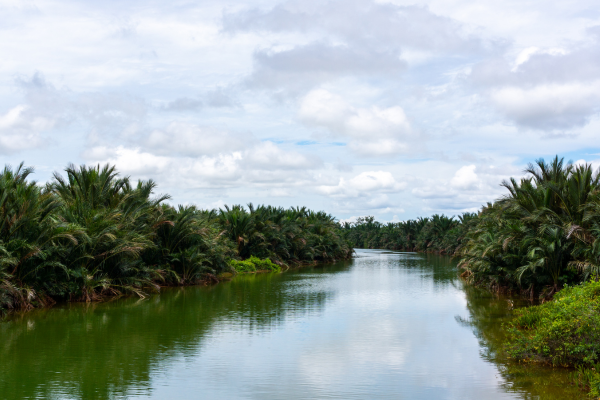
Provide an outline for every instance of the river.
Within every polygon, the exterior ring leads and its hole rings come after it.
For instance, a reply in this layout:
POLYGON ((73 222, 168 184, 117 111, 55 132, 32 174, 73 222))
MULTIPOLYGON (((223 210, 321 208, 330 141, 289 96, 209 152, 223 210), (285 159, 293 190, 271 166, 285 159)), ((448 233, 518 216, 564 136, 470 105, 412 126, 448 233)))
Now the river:
POLYGON ((215 286, 169 288, 145 299, 125 298, 95 304, 68 304, 11 316, 0 324, 0 398, 5 399, 381 399, 578 399, 586 396, 568 383, 567 370, 510 364, 493 350, 502 338, 501 323, 510 317, 511 307, 521 305, 466 286, 458 279, 454 261, 442 256, 372 250, 357 250, 356 258, 350 261, 274 274, 241 275, 215 286))

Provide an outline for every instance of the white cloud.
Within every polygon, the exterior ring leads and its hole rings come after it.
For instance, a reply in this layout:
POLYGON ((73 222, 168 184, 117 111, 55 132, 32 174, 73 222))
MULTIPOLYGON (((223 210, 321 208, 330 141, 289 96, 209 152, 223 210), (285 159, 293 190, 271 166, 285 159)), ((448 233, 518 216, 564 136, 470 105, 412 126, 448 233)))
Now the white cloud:
POLYGON ((476 165, 462 166, 455 174, 450 182, 453 187, 459 189, 468 190, 472 190, 477 188, 480 184, 479 179, 475 171, 476 165))
POLYGON ((325 2, 314 0, 283 1, 267 11, 261 11, 255 8, 235 13, 226 13, 224 19, 224 29, 228 32, 251 31, 284 32, 316 32, 328 34, 349 44, 371 46, 375 49, 385 47, 397 49, 401 46, 432 51, 459 53, 483 52, 487 45, 481 38, 469 32, 458 22, 452 19, 434 14, 427 7, 411 6, 404 6, 367 0, 333 1, 325 2))
POLYGON ((279 188, 275 188, 270 190, 269 191, 269 196, 272 197, 291 197, 293 196, 292 192, 288 189, 279 188))
MULTIPOLYGON (((191 153, 182 156, 176 144, 173 153, 162 151, 156 152, 152 146, 148 148, 116 146, 96 146, 86 151, 83 156, 90 163, 108 163, 116 165, 121 172, 139 178, 160 180, 170 185, 191 188, 229 188, 241 185, 279 185, 294 186, 315 180, 311 171, 322 167, 323 163, 318 157, 303 155, 299 153, 282 149, 270 142, 257 142, 247 149, 236 151, 223 151, 210 154, 191 153)), ((278 196, 285 196, 289 189, 282 187, 273 189, 278 196)))
POLYGON ((489 163, 483 163, 464 165, 456 170, 451 164, 432 162, 427 170, 437 171, 437 175, 411 182, 412 189, 411 193, 420 200, 420 205, 431 213, 436 212, 442 212, 452 215, 463 212, 475 212, 483 205, 500 197, 506 192, 500 185, 502 181, 512 176, 518 179, 523 175, 522 169, 507 163, 501 162, 496 165, 489 163))
POLYGON ((226 186, 241 177, 239 162, 242 158, 241 153, 237 152, 224 155, 218 155, 213 157, 203 156, 197 158, 160 156, 134 148, 126 148, 122 146, 114 148, 99 147, 91 150, 84 155, 91 163, 109 163, 117 166, 123 173, 142 178, 160 177, 169 181, 177 180, 188 181, 196 181, 195 185, 199 187, 216 185, 217 186, 226 186))
POLYGON ((333 186, 321 185, 318 189, 320 193, 333 197, 345 198, 369 196, 375 193, 391 193, 401 191, 406 187, 406 183, 397 181, 390 172, 384 171, 371 171, 364 172, 348 180, 341 178, 338 184, 333 186))
POLYGON ((28 113, 28 106, 24 105, 19 105, 9 110, 6 114, 0 116, 0 153, 6 154, 42 146, 46 141, 43 134, 54 127, 57 122, 49 118, 28 113))
POLYGON ((515 72, 518 70, 519 66, 527 62, 533 55, 538 54, 547 54, 555 56, 558 55, 564 55, 568 53, 565 49, 559 48, 541 49, 535 46, 533 46, 525 49, 520 52, 515 59, 513 68, 511 68, 511 72, 515 72))
POLYGON ((239 151, 243 149, 257 144, 258 140, 250 133, 234 133, 229 131, 216 129, 209 127, 201 126, 187 122, 173 121, 163 129, 156 129, 150 133, 144 141, 144 147, 158 154, 178 154, 186 156, 212 155, 226 152, 239 151))
POLYGON ((275 168, 284 169, 313 169, 320 168, 324 163, 317 157, 309 155, 305 155, 297 152, 284 151, 273 143, 266 141, 245 152, 245 158, 249 166, 263 170, 267 170, 275 168))
POLYGON ((404 110, 398 106, 383 108, 375 106, 364 108, 355 107, 349 104, 340 96, 323 89, 310 91, 302 100, 299 109, 299 119, 309 126, 325 128, 332 136, 350 139, 350 148, 358 154, 374 156, 389 155, 395 155, 406 152, 410 149, 408 141, 415 141, 418 137, 411 128, 404 110))
POLYGON ((523 126, 552 131, 583 126, 587 124, 592 116, 600 110, 600 80, 592 83, 542 84, 532 88, 506 87, 492 91, 491 97, 496 106, 510 118, 523 126))

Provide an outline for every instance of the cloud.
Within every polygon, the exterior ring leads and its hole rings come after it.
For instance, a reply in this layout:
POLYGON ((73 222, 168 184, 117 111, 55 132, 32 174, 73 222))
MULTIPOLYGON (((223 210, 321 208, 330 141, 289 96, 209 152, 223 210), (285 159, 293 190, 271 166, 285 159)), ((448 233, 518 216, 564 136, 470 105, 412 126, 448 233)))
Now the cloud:
POLYGON ((40 121, 46 121, 43 128, 37 135, 55 135, 59 128, 65 130, 71 126, 84 125, 88 132, 88 140, 93 142, 101 138, 108 140, 123 132, 135 131, 144 122, 148 115, 148 104, 140 97, 117 91, 99 92, 75 92, 66 87, 57 88, 49 82, 41 72, 36 72, 29 78, 20 77, 16 79, 16 84, 23 96, 22 115, 30 121, 38 121, 30 126, 41 127, 40 121))
POLYGON ((122 146, 112 147, 98 146, 84 152, 84 156, 91 164, 103 164, 108 163, 112 165, 117 165, 121 173, 137 175, 143 178, 155 175, 168 168, 171 160, 167 157, 159 156, 133 148, 133 149, 122 146))
POLYGON ((373 106, 366 108, 360 108, 352 106, 339 96, 322 89, 310 91, 302 100, 298 114, 299 119, 308 126, 325 128, 333 137, 341 137, 350 139, 350 149, 358 154, 369 156, 388 156, 406 152, 411 148, 410 144, 419 138, 411 128, 403 109, 398 106, 383 108, 373 106))
POLYGON ((163 108, 168 111, 180 111, 199 110, 203 105, 202 100, 186 97, 180 97, 170 102, 163 108))
POLYGON ((266 141, 245 152, 245 163, 255 169, 266 170, 275 168, 284 170, 305 169, 315 169, 323 166, 322 160, 316 156, 302 154, 298 152, 284 151, 273 143, 266 141))
MULTIPOLYGON (((339 184, 330 186, 324 185, 318 187, 318 191, 323 194, 335 198, 352 198, 369 196, 375 193, 393 193, 401 191, 406 187, 406 183, 396 181, 392 174, 387 171, 371 171, 364 172, 348 180, 340 177, 339 184)), ((381 206, 383 204, 372 204, 381 206)))
POLYGON ((399 49, 405 46, 411 48, 449 53, 475 53, 485 51, 488 45, 478 36, 465 30, 459 22, 433 13, 425 7, 415 6, 403 6, 366 0, 336 0, 324 2, 316 0, 293 0, 281 3, 267 11, 251 9, 234 13, 225 13, 223 20, 223 30, 230 33, 256 31, 281 33, 292 32, 305 34, 311 32, 327 35, 350 44, 361 45, 365 47, 399 49))
POLYGON ((472 190, 477 188, 480 184, 479 179, 475 171, 476 165, 462 166, 455 174, 450 182, 451 186, 458 189, 467 190, 472 190))
POLYGON ((457 169, 449 164, 441 164, 435 163, 433 170, 437 171, 437 176, 411 181, 411 193, 418 199, 424 211, 453 213, 477 211, 483 205, 498 198, 505 193, 505 189, 499 185, 504 180, 512 176, 518 178, 523 175, 522 170, 505 161, 496 165, 490 159, 487 163, 464 165, 457 169))
POLYGON ((223 31, 230 34, 244 32, 267 33, 282 35, 294 35, 305 40, 297 40, 290 46, 268 46, 257 50, 254 54, 254 71, 245 82, 252 88, 264 88, 280 92, 300 93, 321 83, 344 76, 371 76, 396 78, 407 69, 407 62, 401 58, 405 50, 423 52, 437 57, 450 55, 466 57, 486 53, 491 49, 498 47, 498 43, 482 39, 482 35, 469 32, 457 21, 434 14, 427 7, 413 6, 403 6, 366 0, 335 0, 326 2, 313 0, 291 0, 279 4, 269 10, 249 9, 232 13, 225 13, 223 19, 223 31))
POLYGON ((251 133, 235 133, 230 131, 179 121, 173 121, 164 128, 151 131, 148 135, 142 138, 135 138, 135 140, 141 139, 142 146, 149 151, 158 154, 162 154, 191 156, 210 155, 228 152, 239 151, 250 146, 256 145, 258 141, 251 133))
POLYGON ((37 115, 31 113, 29 107, 25 105, 20 105, 11 109, 5 114, 0 116, 0 154, 9 154, 28 149, 39 147, 47 143, 47 139, 44 137, 43 133, 53 128, 57 122, 53 119, 37 115))
POLYGON ((222 88, 217 88, 206 92, 206 93, 195 98, 193 97, 181 97, 169 102, 162 107, 165 111, 174 111, 178 112, 193 111, 200 111, 203 107, 224 108, 240 107, 239 102, 235 99, 230 90, 222 88))
POLYGON ((268 191, 269 198, 270 197, 291 197, 293 196, 292 192, 288 189, 280 188, 274 188, 268 191))
POLYGON ((575 128, 585 126, 600 109, 600 80, 590 83, 542 84, 532 88, 506 87, 492 91, 491 98, 496 107, 520 126, 549 131, 575 128))
MULTIPOLYGON (((311 171, 321 168, 324 164, 318 157, 285 150, 270 142, 256 142, 251 147, 241 150, 223 149, 219 152, 190 151, 182 154, 179 146, 185 143, 179 137, 180 143, 174 143, 172 149, 162 147, 161 151, 156 151, 159 147, 96 146, 84 152, 83 157, 90 163, 109 163, 117 166, 123 173, 142 179, 150 178, 164 182, 169 186, 192 188, 230 188, 242 185, 260 187, 278 185, 279 196, 283 196, 286 188, 310 183, 315 179, 311 171)), ((218 146, 222 143, 212 143, 218 146)))
POLYGON ((523 50, 512 61, 509 57, 489 59, 474 66, 469 76, 471 81, 479 89, 484 89, 492 103, 503 115, 520 127, 548 132, 571 130, 587 125, 600 109, 600 39, 592 34, 594 30, 588 30, 588 39, 577 42, 568 48, 554 47, 549 48, 529 47, 523 50))
POLYGON ((308 87, 347 75, 394 75, 405 70, 406 65, 397 55, 391 52, 379 51, 372 49, 353 48, 346 45, 333 45, 321 42, 296 47, 288 51, 259 50, 254 54, 255 70, 246 80, 246 84, 252 88, 265 88, 278 91, 283 88, 294 93, 302 92, 308 87))
POLYGON ((208 91, 205 96, 206 105, 210 107, 220 108, 237 107, 241 106, 236 98, 230 89, 226 89, 221 87, 208 91))

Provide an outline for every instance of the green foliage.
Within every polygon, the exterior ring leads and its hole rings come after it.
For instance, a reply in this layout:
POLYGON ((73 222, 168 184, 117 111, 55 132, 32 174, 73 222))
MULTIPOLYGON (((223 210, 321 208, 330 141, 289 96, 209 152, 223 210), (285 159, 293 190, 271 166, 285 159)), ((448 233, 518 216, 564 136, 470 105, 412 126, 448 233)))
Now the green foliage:
POLYGON ((459 249, 460 265, 468 282, 484 285, 492 289, 506 289, 520 291, 533 297, 536 292, 548 298, 565 284, 576 284, 592 277, 598 277, 600 272, 600 175, 592 171, 591 165, 574 165, 556 157, 548 164, 542 158, 525 170, 529 175, 517 182, 514 178, 502 183, 509 193, 494 203, 488 203, 479 214, 475 224, 470 228, 463 246, 459 249))
POLYGON ((359 218, 355 223, 345 223, 340 226, 344 236, 354 247, 387 249, 405 251, 419 251, 452 254, 459 248, 470 228, 474 225, 477 215, 473 213, 463 213, 458 219, 436 214, 429 218, 420 218, 416 220, 408 220, 403 222, 382 224, 374 220, 372 216, 359 218))
POLYGON ((143 254, 142 259, 149 265, 154 264, 159 266, 165 280, 170 283, 177 283, 182 284, 195 282, 207 274, 215 275, 231 270, 227 260, 235 256, 235 247, 221 232, 219 225, 211 218, 210 213, 199 210, 193 206, 180 206, 176 208, 163 205, 161 211, 162 219, 157 228, 154 240, 156 246, 143 254))
POLYGON ((596 398, 600 398, 600 365, 597 365, 593 370, 593 374, 591 375, 589 379, 590 395, 596 398))
POLYGON ((238 254, 242 259, 246 259, 253 255, 262 259, 268 258, 277 264, 287 264, 298 265, 304 263, 317 261, 324 262, 330 262, 351 257, 353 250, 351 245, 342 235, 338 225, 332 216, 323 212, 315 212, 302 207, 286 209, 262 205, 255 207, 250 203, 247 210, 239 205, 227 206, 219 211, 218 222, 231 241, 236 245, 238 254))
POLYGON ((228 261, 235 258, 249 259, 254 269, 280 271, 280 264, 297 264, 316 261, 330 261, 351 257, 352 249, 340 235, 334 218, 322 212, 314 212, 304 208, 288 209, 249 205, 249 211, 237 205, 223 210, 200 210, 192 206, 174 207, 164 204, 169 195, 154 196, 156 185, 152 180, 132 183, 128 177, 120 177, 114 166, 77 167, 70 165, 65 169, 66 177, 55 172, 53 181, 43 186, 28 180, 33 170, 21 164, 14 170, 7 166, 0 174, 0 316, 8 310, 19 308, 30 308, 62 300, 92 301, 102 297, 133 293, 143 296, 150 290, 158 290, 160 285, 177 285, 190 284, 234 270, 228 261))
POLYGON ((600 282, 588 282, 577 286, 566 287, 555 295, 554 300, 540 305, 516 310, 516 317, 508 326, 509 335, 507 349, 509 354, 516 359, 546 361, 556 365, 568 366, 581 365, 591 367, 600 362, 600 282))
POLYGON ((248 260, 232 260, 230 263, 233 268, 234 268, 236 272, 241 273, 245 273, 256 272, 256 266, 252 261, 248 260))
POLYGON ((251 257, 245 260, 231 260, 230 263, 233 268, 239 273, 247 273, 261 271, 265 271, 280 272, 281 268, 279 265, 275 264, 269 259, 261 259, 252 255, 251 257))

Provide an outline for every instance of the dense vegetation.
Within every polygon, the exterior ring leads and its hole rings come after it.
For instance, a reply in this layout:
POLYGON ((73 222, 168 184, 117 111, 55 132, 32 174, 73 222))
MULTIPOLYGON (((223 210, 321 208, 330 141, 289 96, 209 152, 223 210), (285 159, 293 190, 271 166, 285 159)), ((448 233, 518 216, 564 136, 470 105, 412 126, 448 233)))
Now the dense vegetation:
POLYGON ((459 251, 460 265, 465 271, 464 275, 468 281, 497 289, 505 288, 528 293, 533 297, 535 292, 550 296, 565 284, 575 284, 592 278, 597 279, 600 271, 600 175, 592 171, 591 165, 572 165, 557 157, 550 164, 538 159, 535 165, 530 164, 526 171, 530 175, 518 181, 514 179, 503 183, 509 193, 494 203, 483 207, 473 228, 469 230, 466 242, 459 251))
POLYGON ((516 310, 517 317, 510 324, 512 333, 511 352, 516 359, 543 359, 555 365, 571 365, 585 363, 592 365, 600 361, 600 282, 588 282, 590 283, 565 288, 555 295, 554 300, 535 307, 524 308, 516 310))
POLYGON ((434 215, 428 218, 420 218, 396 223, 390 222, 385 224, 375 221, 373 216, 358 218, 355 223, 346 222, 341 225, 343 236, 355 247, 373 249, 384 249, 404 251, 415 251, 432 252, 446 254, 453 254, 463 241, 470 228, 474 225, 478 214, 472 213, 464 213, 456 218, 443 215, 434 215))
POLYGON ((154 196, 156 185, 152 180, 133 183, 126 177, 120 177, 114 167, 107 165, 103 167, 68 166, 65 177, 55 172, 53 181, 41 186, 29 179, 33 171, 21 164, 17 169, 6 167, 0 174, 0 314, 7 309, 26 308, 52 303, 58 300, 93 300, 103 296, 136 293, 141 296, 149 290, 159 289, 159 285, 179 285, 195 283, 203 279, 213 279, 222 272, 235 272, 236 260, 251 258, 275 271, 271 265, 289 265, 349 258, 353 249, 340 237, 335 219, 326 213, 299 208, 286 209, 264 206, 244 208, 240 206, 227 207, 222 210, 200 210, 193 206, 173 207, 165 203, 169 196, 154 196))

